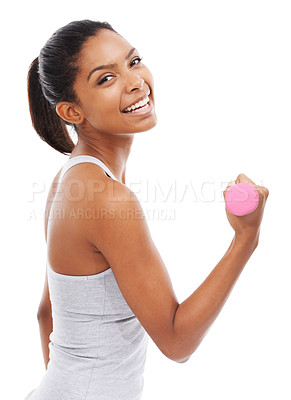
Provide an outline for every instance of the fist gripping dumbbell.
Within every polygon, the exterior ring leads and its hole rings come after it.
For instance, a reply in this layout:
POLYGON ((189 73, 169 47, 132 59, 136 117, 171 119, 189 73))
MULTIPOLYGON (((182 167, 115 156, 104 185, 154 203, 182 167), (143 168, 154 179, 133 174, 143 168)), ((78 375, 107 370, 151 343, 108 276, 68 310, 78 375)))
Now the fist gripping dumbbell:
POLYGON ((252 213, 257 207, 259 203, 259 194, 256 188, 251 184, 246 182, 242 182, 229 187, 225 194, 225 201, 226 207, 229 212, 237 216, 241 216, 252 213))

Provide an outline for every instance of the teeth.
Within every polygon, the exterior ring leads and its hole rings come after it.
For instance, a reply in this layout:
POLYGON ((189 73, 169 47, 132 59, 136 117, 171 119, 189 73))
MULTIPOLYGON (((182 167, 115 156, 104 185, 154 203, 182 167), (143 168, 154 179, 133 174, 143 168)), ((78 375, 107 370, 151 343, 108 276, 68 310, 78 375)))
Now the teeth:
MULTIPOLYGON (((135 110, 131 111, 131 113, 134 113, 140 111, 140 109, 135 110)), ((147 104, 141 108, 144 109, 150 106, 147 104)))
POLYGON ((137 108, 141 107, 145 105, 149 102, 149 98, 147 95, 145 98, 137 103, 135 103, 135 104, 131 106, 126 108, 124 111, 125 112, 129 112, 135 110, 137 108))

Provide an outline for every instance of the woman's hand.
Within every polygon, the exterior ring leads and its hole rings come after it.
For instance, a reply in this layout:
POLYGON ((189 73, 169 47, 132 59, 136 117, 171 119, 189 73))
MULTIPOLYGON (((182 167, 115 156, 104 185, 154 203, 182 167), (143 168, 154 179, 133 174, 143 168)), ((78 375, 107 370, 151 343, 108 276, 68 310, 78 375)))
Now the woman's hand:
POLYGON ((255 239, 257 242, 259 235, 261 222, 263 217, 264 208, 269 194, 269 190, 265 187, 256 185, 253 181, 243 174, 239 174, 235 182, 231 181, 223 192, 224 198, 226 193, 230 186, 244 182, 250 183, 257 189, 259 196, 259 203, 256 209, 252 213, 242 216, 237 216, 230 213, 226 207, 226 212, 228 220, 232 228, 234 229, 236 237, 249 238, 255 239))

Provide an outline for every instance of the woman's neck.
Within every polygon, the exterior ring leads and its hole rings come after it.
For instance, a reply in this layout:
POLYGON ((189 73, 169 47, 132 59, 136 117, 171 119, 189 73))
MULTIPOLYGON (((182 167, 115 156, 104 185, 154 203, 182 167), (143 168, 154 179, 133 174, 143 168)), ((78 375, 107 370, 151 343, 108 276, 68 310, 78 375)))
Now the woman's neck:
POLYGON ((125 178, 126 164, 131 148, 133 141, 134 134, 121 135, 123 134, 117 134, 115 135, 107 136, 104 140, 104 135, 97 138, 81 138, 79 135, 79 140, 71 154, 71 157, 82 155, 89 155, 97 158, 103 162, 113 173, 118 180, 124 184, 125 184, 125 178))

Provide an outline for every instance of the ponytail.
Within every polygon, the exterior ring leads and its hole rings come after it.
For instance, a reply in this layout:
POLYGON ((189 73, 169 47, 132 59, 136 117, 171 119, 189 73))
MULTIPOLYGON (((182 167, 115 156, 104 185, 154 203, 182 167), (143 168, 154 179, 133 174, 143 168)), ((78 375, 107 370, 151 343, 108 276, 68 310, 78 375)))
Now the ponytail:
POLYGON ((42 140, 43 140, 56 150, 64 154, 71 153, 75 146, 69 135, 68 131, 64 122, 57 114, 50 102, 44 96, 39 77, 38 69, 39 65, 38 58, 36 58, 30 66, 27 79, 28 83, 28 91, 29 107, 32 123, 34 128, 42 140))

